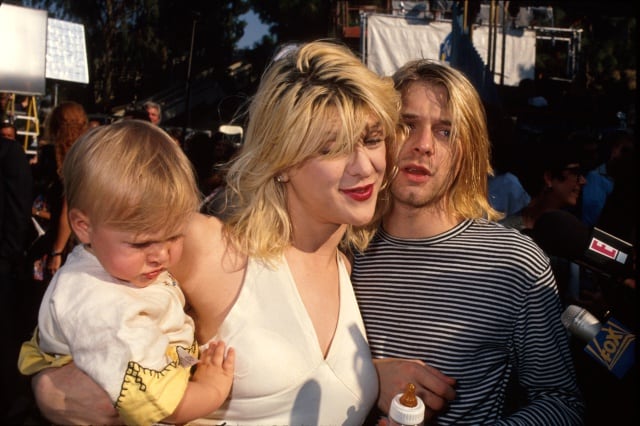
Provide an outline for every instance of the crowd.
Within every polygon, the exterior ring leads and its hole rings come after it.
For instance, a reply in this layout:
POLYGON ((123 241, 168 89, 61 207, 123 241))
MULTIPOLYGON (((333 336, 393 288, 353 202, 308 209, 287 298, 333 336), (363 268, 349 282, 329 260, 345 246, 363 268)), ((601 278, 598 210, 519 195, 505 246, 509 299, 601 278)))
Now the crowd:
POLYGON ((572 126, 554 126, 534 120, 539 101, 524 117, 514 117, 499 106, 485 104, 464 74, 439 62, 418 60, 407 63, 390 78, 373 74, 346 46, 320 40, 282 51, 269 65, 248 108, 243 143, 239 150, 219 138, 200 134, 184 141, 161 129, 162 107, 152 102, 117 123, 90 128, 86 112, 78 102, 62 102, 49 113, 37 161, 30 163, 11 134, 12 122, 3 123, 2 142, 2 313, 11 349, 3 355, 2 371, 15 385, 15 397, 2 402, 5 421, 36 424, 151 424, 155 422, 202 424, 377 424, 386 415, 392 398, 412 382, 425 404, 428 424, 601 424, 612 409, 625 414, 623 424, 636 423, 637 369, 619 380, 584 354, 584 345, 565 330, 560 317, 570 303, 584 307, 604 321, 611 315, 622 318, 635 334, 635 270, 624 276, 608 277, 576 260, 541 248, 535 237, 538 221, 555 211, 569 212, 586 231, 597 227, 630 242, 635 252, 636 231, 633 122, 614 129, 581 129, 571 116, 572 126))

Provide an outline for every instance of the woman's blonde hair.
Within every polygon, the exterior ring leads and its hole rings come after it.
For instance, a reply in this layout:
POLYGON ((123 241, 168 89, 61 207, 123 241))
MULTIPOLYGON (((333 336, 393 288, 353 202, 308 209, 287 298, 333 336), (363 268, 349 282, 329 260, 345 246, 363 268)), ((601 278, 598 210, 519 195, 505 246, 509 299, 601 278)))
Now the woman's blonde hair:
POLYGON ((191 214, 198 211, 200 198, 191 164, 183 152, 165 131, 150 123, 139 120, 124 120, 115 123, 94 128, 79 139, 68 152, 63 165, 64 187, 69 209, 77 208, 87 214, 92 222, 110 226, 123 231, 141 233, 157 233, 159 229, 165 231, 168 236, 178 231, 191 214))
POLYGON ((443 191, 448 213, 460 218, 486 218, 492 220, 500 219, 502 215, 491 207, 488 201, 488 176, 494 174, 490 161, 490 143, 484 106, 478 93, 470 81, 459 71, 447 65, 429 60, 421 59, 408 62, 393 75, 396 88, 402 93, 410 83, 418 82, 443 87, 447 94, 447 107, 452 119, 451 132, 453 167, 443 191))
POLYGON ((62 177, 62 165, 67 152, 80 136, 88 130, 88 117, 84 108, 81 104, 73 101, 64 101, 55 106, 48 115, 45 121, 45 137, 49 142, 54 144, 55 148, 57 171, 58 175, 62 177))
MULTIPOLYGON (((281 254, 292 239, 292 227, 286 204, 286 186, 276 182, 275 177, 318 154, 328 141, 336 141, 331 153, 335 155, 351 153, 360 141, 368 121, 373 117, 378 120, 385 133, 387 168, 382 186, 386 187, 393 173, 398 147, 400 99, 390 78, 381 77, 369 70, 346 46, 322 39, 289 49, 269 64, 249 108, 248 124, 243 148, 229 168, 227 182, 230 193, 231 212, 228 217, 226 231, 237 247, 246 254, 269 260, 281 254)), ((362 227, 348 226, 341 244, 341 249, 354 248, 363 251, 376 228, 373 224, 362 227)), ((379 217, 385 207, 385 195, 381 192, 375 215, 379 217)))

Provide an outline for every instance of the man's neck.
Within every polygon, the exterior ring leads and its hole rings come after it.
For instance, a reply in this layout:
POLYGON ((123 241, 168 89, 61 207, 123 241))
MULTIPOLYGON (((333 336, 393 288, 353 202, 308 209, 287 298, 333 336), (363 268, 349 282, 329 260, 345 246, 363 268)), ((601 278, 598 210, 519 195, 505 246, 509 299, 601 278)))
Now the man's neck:
POLYGON ((446 232, 459 224, 462 220, 456 218, 440 207, 428 206, 417 208, 402 204, 394 203, 394 205, 389 213, 383 218, 383 227, 386 232, 391 235, 398 238, 428 238, 446 232))

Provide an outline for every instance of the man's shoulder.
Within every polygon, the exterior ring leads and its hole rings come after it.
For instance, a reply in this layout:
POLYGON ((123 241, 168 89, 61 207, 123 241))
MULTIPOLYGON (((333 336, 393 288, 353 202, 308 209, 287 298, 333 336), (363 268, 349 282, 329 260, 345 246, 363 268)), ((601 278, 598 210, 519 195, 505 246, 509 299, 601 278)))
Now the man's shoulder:
POLYGON ((11 139, 4 138, 0 138, 0 159, 11 159, 7 156, 25 156, 24 151, 20 143, 15 140, 11 139))
POLYGON ((486 220, 482 220, 475 220, 467 232, 468 235, 473 232, 479 247, 484 246, 496 246, 501 247, 501 252, 505 253, 509 253, 517 255, 522 254, 522 255, 534 253, 536 255, 542 255, 541 249, 530 236, 517 229, 506 226, 501 223, 486 220))

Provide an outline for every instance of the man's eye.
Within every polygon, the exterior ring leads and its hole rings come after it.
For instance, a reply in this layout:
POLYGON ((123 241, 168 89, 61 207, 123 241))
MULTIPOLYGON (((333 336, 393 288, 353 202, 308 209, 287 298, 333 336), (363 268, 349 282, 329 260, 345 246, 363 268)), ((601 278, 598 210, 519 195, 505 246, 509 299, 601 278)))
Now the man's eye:
POLYGON ((441 129, 436 131, 436 134, 439 135, 440 138, 445 139, 449 139, 451 134, 451 130, 449 129, 441 129))
POLYGON ((410 130, 414 130, 416 129, 416 125, 414 123, 410 122, 404 122, 404 125, 410 130))

